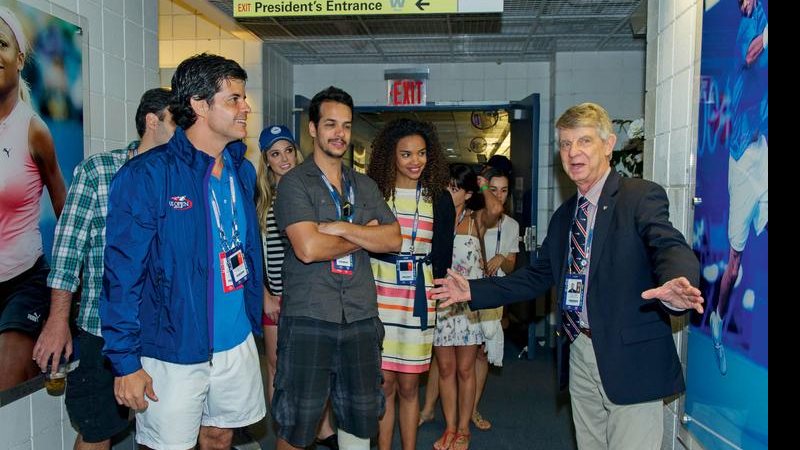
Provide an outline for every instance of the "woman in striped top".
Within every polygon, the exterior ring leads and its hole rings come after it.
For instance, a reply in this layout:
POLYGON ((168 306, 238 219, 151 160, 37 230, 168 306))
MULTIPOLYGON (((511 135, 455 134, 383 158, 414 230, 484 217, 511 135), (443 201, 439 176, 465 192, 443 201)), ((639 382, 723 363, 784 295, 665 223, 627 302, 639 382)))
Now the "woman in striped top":
POLYGON ((281 270, 284 254, 284 246, 276 224, 273 208, 275 197, 275 188, 281 177, 303 160, 302 155, 297 148, 294 138, 290 130, 284 126, 273 126, 263 129, 259 139, 261 153, 257 183, 258 190, 257 203, 257 210, 261 232, 265 264, 264 313, 262 317, 262 323, 264 327, 265 346, 267 355, 268 399, 271 403, 274 390, 273 385, 277 359, 277 326, 280 309, 280 296, 282 292, 281 270))
POLYGON ((400 254, 372 255, 372 266, 377 288, 379 315, 385 329, 382 358, 383 386, 386 402, 386 413, 380 422, 379 449, 387 450, 391 448, 395 416, 395 404, 399 402, 399 418, 403 450, 415 450, 419 409, 418 391, 419 375, 429 369, 436 315, 435 301, 428 297, 433 278, 445 274, 450 264, 455 214, 452 199, 446 190, 449 175, 446 162, 435 129, 431 124, 407 119, 400 119, 389 122, 373 141, 368 175, 375 180, 389 206, 394 212, 402 228, 403 244, 400 254))

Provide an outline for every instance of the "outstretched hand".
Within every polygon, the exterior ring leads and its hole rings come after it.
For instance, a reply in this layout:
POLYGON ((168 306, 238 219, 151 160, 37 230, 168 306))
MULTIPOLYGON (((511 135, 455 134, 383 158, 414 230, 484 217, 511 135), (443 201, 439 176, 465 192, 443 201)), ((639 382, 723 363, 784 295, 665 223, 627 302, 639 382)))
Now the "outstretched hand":
POLYGON ((678 277, 663 284, 662 286, 644 291, 641 295, 643 299, 658 299, 678 309, 693 309, 702 314, 704 310, 702 305, 704 300, 699 289, 691 285, 687 278, 683 277, 678 277))
POLYGON ((445 299, 445 301, 438 306, 441 308, 447 307, 455 303, 471 301, 471 295, 469 283, 462 275, 453 270, 448 268, 446 278, 435 279, 433 284, 437 285, 431 291, 431 298, 436 300, 441 299, 445 299))

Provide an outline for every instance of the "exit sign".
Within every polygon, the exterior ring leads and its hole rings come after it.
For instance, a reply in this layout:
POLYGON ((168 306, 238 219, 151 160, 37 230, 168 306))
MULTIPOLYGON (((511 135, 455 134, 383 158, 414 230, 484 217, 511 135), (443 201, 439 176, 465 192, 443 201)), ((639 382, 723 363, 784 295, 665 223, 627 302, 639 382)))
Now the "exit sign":
POLYGON ((408 69, 389 69, 384 72, 384 78, 387 83, 387 105, 392 106, 424 106, 427 102, 427 81, 429 77, 429 68, 410 68, 408 69))
POLYGON ((401 79, 391 80, 387 80, 388 88, 388 106, 417 106, 426 104, 427 88, 427 80, 401 79))

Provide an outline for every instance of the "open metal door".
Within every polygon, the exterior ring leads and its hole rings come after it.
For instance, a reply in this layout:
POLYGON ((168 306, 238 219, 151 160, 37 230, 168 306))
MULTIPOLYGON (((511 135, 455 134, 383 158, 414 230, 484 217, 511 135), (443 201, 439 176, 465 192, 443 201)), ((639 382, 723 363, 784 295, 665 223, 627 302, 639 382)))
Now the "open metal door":
MULTIPOLYGON (((523 245, 521 247, 516 260, 516 268, 529 264, 535 256, 537 243, 536 236, 538 209, 538 185, 539 99, 539 94, 533 94, 520 101, 512 102, 508 110, 511 133, 511 159, 514 170, 514 180, 510 180, 514 199, 514 217, 519 222, 523 245)), ((528 326, 509 330, 508 337, 516 342, 523 341, 524 348, 519 356, 526 355, 528 359, 533 359, 537 345, 537 323, 544 324, 544 321, 537 320, 536 305, 533 301, 510 304, 507 311, 528 326)))
POLYGON ((511 124, 511 159, 514 169, 514 180, 511 180, 511 188, 514 195, 514 216, 520 225, 520 229, 523 234, 524 251, 519 254, 517 260, 518 264, 529 264, 532 252, 536 251, 536 233, 538 202, 537 188, 539 183, 538 179, 539 103, 539 94, 533 94, 520 101, 512 102, 509 109, 509 120, 511 124))

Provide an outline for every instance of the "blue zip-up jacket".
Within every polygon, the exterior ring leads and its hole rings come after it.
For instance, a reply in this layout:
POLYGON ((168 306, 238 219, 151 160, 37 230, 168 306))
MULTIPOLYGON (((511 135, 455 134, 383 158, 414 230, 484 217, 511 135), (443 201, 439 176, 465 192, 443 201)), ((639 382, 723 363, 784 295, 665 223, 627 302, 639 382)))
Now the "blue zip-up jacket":
MULTIPOLYGON (((124 376, 141 369, 140 357, 144 356, 178 364, 193 364, 211 360, 213 353, 213 276, 220 276, 212 272, 212 232, 216 232, 211 220, 209 200, 209 180, 214 160, 191 144, 179 126, 170 141, 131 160, 118 171, 110 185, 104 261, 105 268, 99 308, 105 355, 110 359, 115 375, 124 376)), ((263 285, 262 251, 254 199, 256 172, 252 164, 243 157, 247 147, 238 140, 227 145, 238 180, 247 222, 245 254, 250 276, 245 284, 244 298, 247 312, 254 334, 261 335, 261 324, 263 285)))

